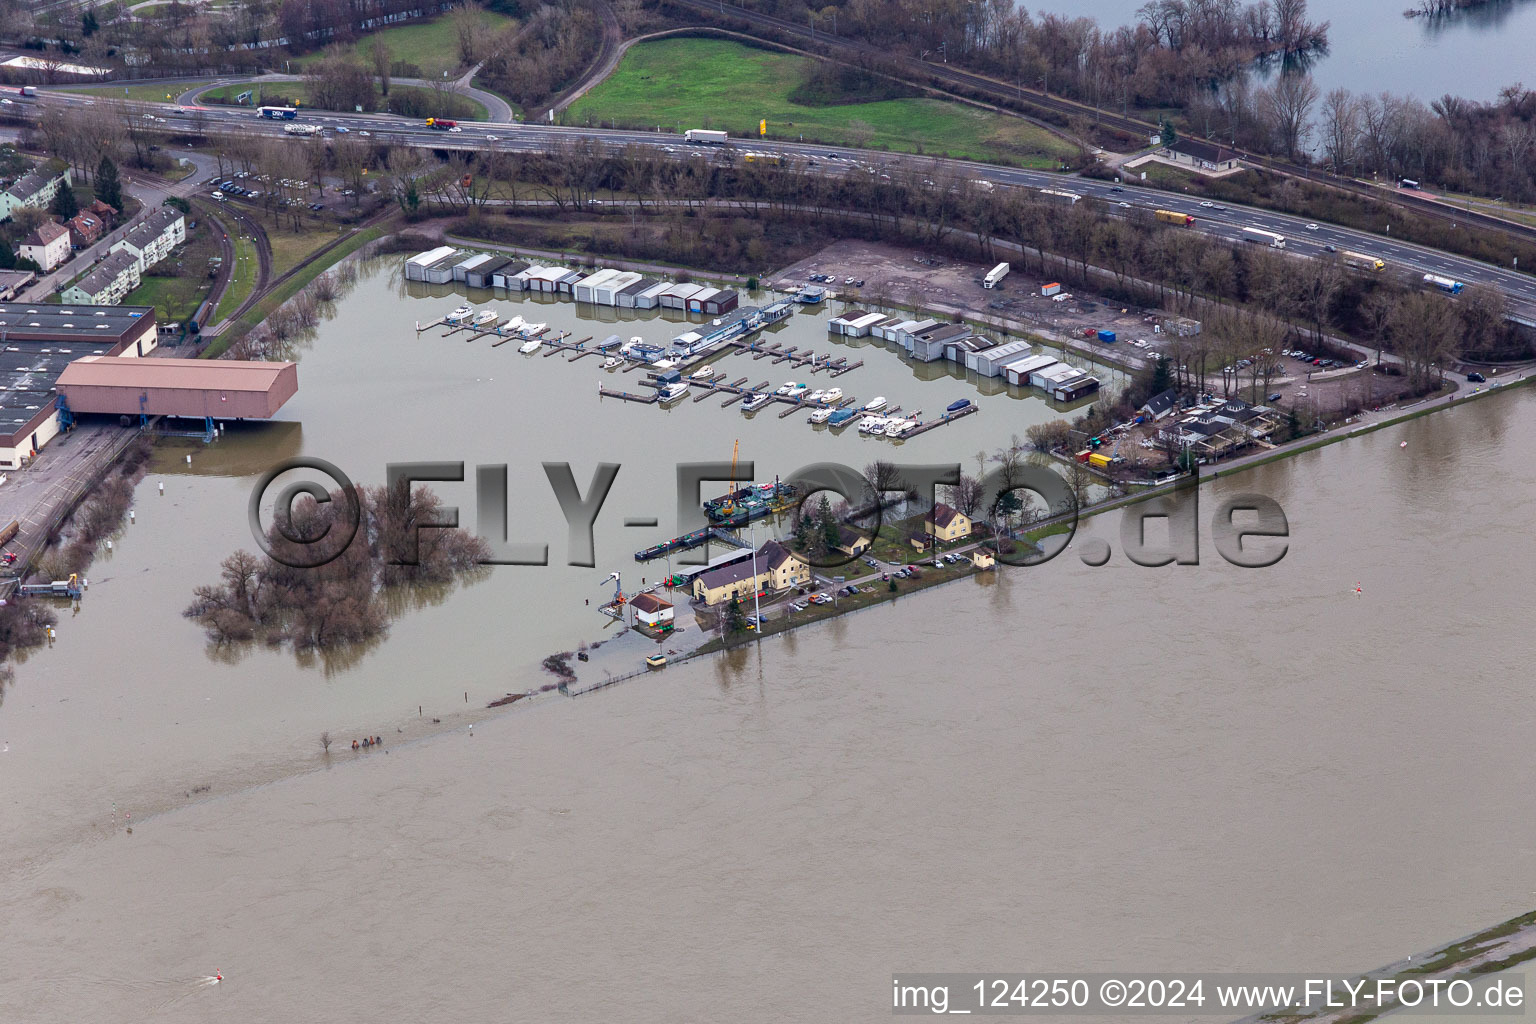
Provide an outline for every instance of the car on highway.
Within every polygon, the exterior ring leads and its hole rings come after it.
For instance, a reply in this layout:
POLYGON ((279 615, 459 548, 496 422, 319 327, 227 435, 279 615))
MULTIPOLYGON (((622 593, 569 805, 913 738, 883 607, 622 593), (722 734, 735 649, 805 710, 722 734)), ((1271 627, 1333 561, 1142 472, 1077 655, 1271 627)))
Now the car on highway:
POLYGON ((1324 251, 1331 253, 1336 253, 1338 250, 1334 245, 1330 244, 1325 244, 1323 247, 1324 251))
POLYGON ((344 134, 349 133, 351 130, 343 126, 338 126, 334 129, 336 133, 344 134))
POLYGON ((1199 204, 1201 208, 1210 209, 1214 208, 1214 204, 1210 201, 1203 201, 1199 204))
POLYGON ((0 105, 14 105, 14 101, 7 99, 0 99, 0 105))
POLYGON ((1314 223, 1307 223, 1305 226, 1305 230, 1310 231, 1315 231, 1319 230, 1318 224, 1314 223))
POLYGON ((458 133, 462 132, 462 128, 458 126, 448 128, 449 133, 458 133))
POLYGON ((1123 193, 1124 189, 1118 185, 1116 186, 1111 186, 1109 191, 1113 193, 1123 193))
POLYGON ((1130 209, 1132 205, 1127 202, 1122 201, 1117 204, 1120 208, 1126 209, 1130 209))
POLYGON ((371 137, 370 132, 362 130, 357 133, 362 137, 371 137))

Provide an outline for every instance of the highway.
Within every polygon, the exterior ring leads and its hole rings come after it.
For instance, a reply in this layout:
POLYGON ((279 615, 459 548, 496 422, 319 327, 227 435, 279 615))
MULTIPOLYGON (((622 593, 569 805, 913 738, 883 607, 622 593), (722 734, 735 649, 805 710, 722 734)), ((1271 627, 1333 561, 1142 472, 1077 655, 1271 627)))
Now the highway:
MULTIPOLYGON (((1170 192, 1067 175, 979 163, 775 140, 735 139, 729 147, 690 146, 677 134, 499 122, 462 122, 458 132, 429 129, 421 120, 383 114, 353 114, 305 111, 297 122, 264 119, 248 108, 210 106, 179 108, 171 104, 130 104, 156 119, 155 129, 285 137, 284 127, 296 123, 321 125, 330 137, 339 131, 354 132, 375 142, 444 150, 497 150, 542 152, 585 139, 614 150, 636 145, 650 147, 674 159, 722 153, 776 155, 816 160, 818 173, 884 173, 903 166, 1014 187, 1058 189, 1105 201, 1111 213, 1131 214, 1135 208, 1168 210, 1195 216, 1194 230, 1232 240, 1241 240, 1244 228, 1253 227, 1285 235, 1287 253, 1315 257, 1327 255, 1327 246, 1372 255, 1417 278, 1428 272, 1465 282, 1496 285, 1508 296, 1510 312, 1536 320, 1536 279, 1528 274, 1375 234, 1325 223, 1313 224, 1291 215, 1230 204, 1216 204, 1170 192)), ((81 105, 101 101, 69 92, 45 91, 38 97, 43 105, 81 105)))

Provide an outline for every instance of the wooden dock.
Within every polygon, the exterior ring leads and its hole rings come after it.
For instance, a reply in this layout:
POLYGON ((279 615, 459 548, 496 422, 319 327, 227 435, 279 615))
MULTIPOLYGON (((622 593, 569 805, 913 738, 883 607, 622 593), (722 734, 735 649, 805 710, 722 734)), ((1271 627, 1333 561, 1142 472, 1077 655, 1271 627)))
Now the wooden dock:
POLYGON ((857 362, 843 366, 830 372, 830 376, 835 378, 859 368, 863 365, 863 360, 858 360, 857 362))
POLYGON ((947 413, 935 420, 912 428, 902 434, 900 439, 905 439, 913 437, 944 425, 979 411, 979 407, 975 403, 953 413, 947 413))
POLYGON ((639 395, 599 386, 599 396, 644 404, 655 404, 659 402, 659 392, 648 395, 639 395))

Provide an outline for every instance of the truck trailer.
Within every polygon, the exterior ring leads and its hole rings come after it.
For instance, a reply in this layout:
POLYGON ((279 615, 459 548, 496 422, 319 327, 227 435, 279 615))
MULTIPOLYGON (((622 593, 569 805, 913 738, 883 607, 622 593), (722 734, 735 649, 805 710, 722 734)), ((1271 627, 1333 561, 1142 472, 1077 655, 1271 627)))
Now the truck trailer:
POLYGON ((685 139, 688 143, 699 144, 709 144, 722 145, 728 141, 728 133, 723 131, 696 129, 690 129, 685 131, 685 139))
POLYGON ((1160 209, 1155 211, 1154 217, 1159 221, 1180 226, 1194 226, 1195 218, 1191 215, 1160 209))
POLYGON ((1009 262, 1002 262, 997 265, 988 272, 985 277, 982 284, 985 289, 992 289, 996 287, 1005 276, 1009 273, 1011 268, 1009 262))

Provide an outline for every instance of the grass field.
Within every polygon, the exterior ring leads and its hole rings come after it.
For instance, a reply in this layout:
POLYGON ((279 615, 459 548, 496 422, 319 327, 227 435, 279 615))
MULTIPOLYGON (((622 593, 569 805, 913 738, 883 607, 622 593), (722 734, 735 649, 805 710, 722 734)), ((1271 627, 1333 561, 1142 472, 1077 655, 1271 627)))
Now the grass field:
MULTIPOLYGON (((458 60, 457 32, 451 20, 447 15, 432 20, 386 29, 359 39, 347 51, 371 68, 370 52, 375 38, 382 38, 389 48, 392 60, 416 64, 427 73, 440 73, 442 69, 456 67, 458 60)), ((482 11, 479 16, 482 24, 481 37, 485 38, 515 24, 516 20, 505 15, 482 11)), ((315 53, 293 61, 294 67, 301 67, 320 59, 322 53, 315 53)))
POLYGON ((272 273, 274 279, 296 266, 311 254, 323 246, 335 240, 342 232, 334 228, 316 228, 295 232, 285 229, 268 228, 267 233, 272 253, 272 273))
POLYGON ((141 102, 167 102, 173 100, 178 95, 192 89, 209 84, 208 80, 189 80, 169 84, 99 86, 70 88, 63 91, 99 97, 126 99, 141 102))
MULTIPOLYGON (((297 101, 302 104, 307 104, 309 100, 308 89, 303 81, 284 81, 273 83, 264 89, 259 86, 238 83, 219 87, 204 94, 206 98, 231 102, 239 95, 248 90, 254 90, 253 102, 249 105, 252 109, 269 101, 267 97, 297 101)), ((482 104, 468 96, 457 95, 457 99, 472 109, 471 120, 489 120, 489 113, 482 104)), ((411 93, 428 94, 432 91, 423 87, 393 84, 391 94, 411 93)), ((383 96, 376 91, 376 110, 382 111, 385 106, 383 96)))
POLYGON ((237 235, 234 241, 236 260, 230 284, 218 303, 211 323, 221 322, 236 310, 250 293, 254 285, 258 267, 258 255, 254 244, 248 236, 237 235))
POLYGON ((756 135, 759 118, 767 118, 770 136, 971 158, 1006 160, 1030 167, 1056 167, 1060 159, 1074 157, 1074 147, 1028 122, 953 102, 924 98, 908 98, 830 106, 805 106, 789 99, 813 63, 810 58, 764 51, 728 41, 708 39, 666 39, 637 44, 626 53, 615 73, 572 106, 567 113, 567 123, 727 130, 734 136, 756 135))

